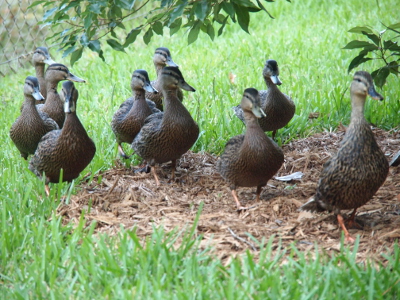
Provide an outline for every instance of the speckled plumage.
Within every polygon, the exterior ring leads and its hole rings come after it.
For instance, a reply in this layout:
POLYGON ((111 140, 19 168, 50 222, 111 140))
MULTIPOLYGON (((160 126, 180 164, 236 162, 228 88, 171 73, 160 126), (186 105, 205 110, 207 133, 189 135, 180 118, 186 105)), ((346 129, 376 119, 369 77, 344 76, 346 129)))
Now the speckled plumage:
POLYGON ((51 131, 42 138, 35 153, 30 162, 29 169, 40 178, 45 172, 46 182, 58 183, 61 169, 63 169, 63 176, 62 181, 71 181, 79 176, 80 172, 91 162, 96 152, 96 148, 94 143, 87 133, 76 114, 76 104, 78 96, 78 92, 74 87, 72 82, 68 81, 63 83, 62 97, 65 101, 66 120, 62 129, 51 131))
MULTIPOLYGON (((158 47, 155 51, 153 58, 153 62, 156 70, 157 79, 151 82, 152 86, 159 91, 161 90, 161 86, 159 80, 160 75, 162 70, 165 66, 179 67, 172 59, 169 49, 165 47, 158 47)), ((163 111, 163 94, 161 93, 156 94, 152 93, 146 92, 146 98, 154 102, 159 110, 163 111)), ((178 88, 177 93, 178 98, 182 103, 183 99, 183 95, 182 90, 178 88)))
MULTIPOLYGON (((277 130, 286 126, 293 117, 295 112, 295 105, 291 98, 285 94, 281 92, 277 86, 281 84, 279 77, 279 70, 277 62, 271 59, 266 61, 263 71, 263 76, 268 89, 259 91, 261 102, 261 106, 267 117, 261 117, 258 121, 263 131, 273 131, 273 138, 277 130)), ((233 108, 236 116, 244 122, 244 116, 240 105, 233 108)))
POLYGON ((37 105, 38 110, 45 112, 57 123, 60 128, 62 128, 65 120, 64 103, 61 99, 59 94, 57 91, 57 87, 59 82, 64 80, 68 80, 78 82, 84 82, 86 81, 72 74, 65 65, 56 63, 49 66, 46 71, 45 76, 47 87, 47 94, 46 103, 37 105))
MULTIPOLYGON (((177 96, 177 92, 178 86, 189 91, 194 91, 196 90, 186 83, 179 69, 175 67, 165 67, 160 76, 160 84, 163 95, 164 112, 153 114, 147 118, 141 130, 133 140, 132 147, 137 154, 149 163, 152 167, 152 171, 158 184, 158 181, 154 168, 156 163, 160 164, 165 162, 172 161, 174 165, 177 158, 178 159, 186 152, 187 152, 197 139, 199 134, 199 129, 197 124, 193 119, 185 107, 179 100, 177 96)), ((174 168, 173 170, 172 177, 174 176, 174 168)))
POLYGON ((45 101, 47 94, 47 88, 45 79, 44 74, 45 64, 51 65, 52 64, 56 63, 56 62, 52 60, 49 53, 47 48, 45 47, 37 47, 32 57, 32 61, 35 69, 37 79, 38 79, 40 87, 40 91, 43 96, 45 101))
POLYGON ((222 154, 217 163, 217 169, 221 175, 229 184, 238 209, 244 209, 237 198, 235 189, 239 186, 248 187, 257 186, 257 194, 256 199, 259 200, 259 196, 261 192, 261 187, 265 186, 270 178, 279 170, 284 160, 283 152, 275 142, 265 135, 264 131, 260 127, 256 119, 261 117, 263 113, 255 114, 260 108, 260 100, 258 90, 251 88, 245 90, 241 103, 241 107, 244 114, 244 118, 246 126, 246 133, 232 138, 228 141, 222 154))
POLYGON ((156 108, 155 103, 145 98, 145 90, 152 93, 157 93, 157 91, 151 86, 148 74, 145 70, 134 70, 131 80, 131 87, 133 96, 124 101, 114 115, 111 124, 112 129, 116 137, 120 155, 124 157, 127 157, 122 148, 120 143, 127 143, 131 144, 143 125, 145 120, 149 115, 160 111, 156 108))
MULTIPOLYGON (((378 145, 368 122, 364 119, 364 106, 367 94, 374 98, 382 100, 384 98, 375 91, 371 75, 363 70, 355 73, 351 86, 352 112, 350 124, 342 141, 340 149, 330 160, 326 162, 321 173, 315 196, 299 209, 309 211, 334 211, 339 217, 341 209, 355 209, 349 221, 354 222, 355 210, 369 201, 384 182, 387 176, 389 168, 388 162, 384 154, 378 145)), ((344 226, 338 218, 339 222, 344 230, 347 240, 352 240, 344 226)))
POLYGON ((48 132, 59 128, 56 122, 49 117, 46 113, 38 111, 35 105, 35 101, 43 98, 39 90, 39 83, 36 77, 28 76, 25 81, 24 90, 25 101, 22 107, 22 110, 20 115, 13 124, 10 130, 10 137, 20 152, 22 157, 26 160, 29 155, 34 153, 41 138, 48 132))

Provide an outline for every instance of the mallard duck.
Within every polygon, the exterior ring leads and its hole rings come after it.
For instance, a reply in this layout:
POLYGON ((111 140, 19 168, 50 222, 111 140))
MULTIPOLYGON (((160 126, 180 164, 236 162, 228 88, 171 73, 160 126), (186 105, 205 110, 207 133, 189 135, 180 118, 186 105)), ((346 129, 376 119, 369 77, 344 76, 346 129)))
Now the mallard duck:
POLYGON ((29 169, 37 176, 41 178, 43 173, 45 174, 46 190, 47 195, 49 195, 49 190, 48 183, 59 183, 61 168, 63 171, 62 181, 71 181, 79 176, 80 172, 90 163, 94 156, 96 151, 95 144, 89 136, 80 121, 76 113, 76 107, 78 96, 78 92, 75 88, 73 82, 65 81, 62 86, 61 98, 65 100, 65 110, 66 116, 64 125, 61 130, 54 130, 43 136, 34 155, 31 159, 29 165, 29 169))
POLYGON ((284 161, 284 156, 282 151, 276 143, 267 136, 261 128, 257 119, 266 116, 260 106, 261 105, 259 93, 255 88, 247 88, 244 92, 240 105, 243 112, 246 128, 245 134, 239 135, 232 138, 226 144, 224 151, 217 162, 217 169, 223 178, 227 181, 229 185, 238 210, 248 209, 242 206, 237 196, 236 189, 238 186, 249 187, 257 186, 256 197, 258 203, 262 187, 266 185, 268 181, 280 168, 284 161))
POLYGON ((43 98, 39 90, 39 82, 37 78, 32 76, 29 76, 25 79, 24 90, 25 101, 20 115, 13 124, 10 130, 10 137, 20 152, 23 158, 27 159, 28 155, 34 153, 41 138, 48 132, 59 128, 56 122, 49 117, 46 113, 38 111, 35 105, 35 100, 42 100, 43 98))
POLYGON ((308 202, 299 209, 305 211, 318 212, 327 210, 334 212, 340 225, 344 232, 346 241, 350 242, 354 241, 347 230, 340 212, 343 209, 354 209, 351 215, 347 222, 348 226, 356 225, 355 220, 356 210, 370 200, 384 182, 387 176, 389 168, 388 162, 384 154, 378 145, 369 124, 364 117, 364 105, 368 94, 374 99, 383 100, 383 97, 377 93, 374 87, 371 75, 367 72, 363 71, 357 71, 354 76, 350 89, 352 107, 351 120, 338 152, 329 159, 323 166, 315 196, 308 202))
POLYGON ((125 158, 128 158, 121 145, 123 143, 132 143, 134 138, 140 130, 143 125, 146 118, 152 113, 161 112, 156 107, 154 102, 146 99, 145 96, 145 91, 155 94, 159 92, 151 85, 147 71, 140 69, 134 71, 131 80, 131 87, 133 96, 124 101, 114 115, 111 124, 112 129, 116 137, 118 145, 118 150, 120 155, 125 158))
POLYGON ((159 85, 163 94, 163 100, 164 112, 152 114, 146 118, 145 123, 140 131, 133 140, 132 147, 137 154, 149 163, 153 175, 158 186, 159 182, 156 172, 156 163, 160 164, 165 162, 172 161, 172 180, 174 180, 176 160, 189 150, 198 138, 199 132, 199 127, 185 107, 179 100, 177 96, 177 89, 179 87, 185 90, 194 92, 196 90, 187 83, 186 83, 180 70, 176 67, 166 67, 161 71, 159 85))
POLYGON ((45 47, 38 47, 34 52, 32 58, 33 64, 36 72, 36 76, 39 82, 40 87, 40 91, 44 98, 45 100, 47 96, 47 90, 46 83, 44 75, 45 64, 51 65, 52 64, 56 63, 56 62, 52 60, 49 53, 47 48, 45 47))
MULTIPOLYGON (((160 74, 162 70, 165 66, 179 67, 172 59, 169 49, 165 47, 160 47, 155 50, 153 61, 156 70, 157 78, 155 81, 151 81, 152 86, 159 91, 161 88, 159 81, 160 74)), ((146 92, 146 98, 147 98, 154 102, 159 110, 163 110, 163 106, 162 99, 163 97, 162 93, 154 94, 155 93, 146 92)), ((179 88, 177 96, 182 103, 183 97, 183 93, 179 88)))
MULTIPOLYGON (((271 59, 267 60, 263 69, 263 76, 268 89, 259 91, 261 102, 261 106, 267 117, 261 117, 258 121, 263 131, 273 131, 272 136, 274 140, 277 130, 286 126, 293 117, 295 112, 295 104, 289 96, 281 92, 277 86, 282 84, 279 78, 279 70, 277 62, 274 60, 271 59)), ((243 112, 239 105, 233 108, 238 118, 244 122, 243 112)))
POLYGON ((42 111, 47 113, 52 119, 56 121, 59 127, 62 128, 65 119, 64 106, 64 102, 60 98, 60 96, 57 91, 57 87, 59 82, 64 80, 68 80, 78 82, 84 82, 86 81, 72 74, 65 65, 56 63, 49 66, 46 71, 45 76, 46 83, 47 87, 47 94, 46 103, 37 105, 38 109, 42 111))

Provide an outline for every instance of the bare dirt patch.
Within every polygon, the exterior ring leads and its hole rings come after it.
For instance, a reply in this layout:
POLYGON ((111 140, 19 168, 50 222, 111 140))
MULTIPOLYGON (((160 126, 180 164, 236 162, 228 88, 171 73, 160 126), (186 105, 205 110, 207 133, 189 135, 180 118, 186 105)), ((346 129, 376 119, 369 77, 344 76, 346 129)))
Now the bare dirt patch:
MULTIPOLYGON (((293 242, 301 251, 313 251, 315 242, 321 250, 329 253, 339 251, 341 231, 334 216, 328 213, 316 214, 305 212, 298 212, 298 208, 314 194, 322 165, 338 148, 344 132, 340 131, 332 133, 325 132, 291 142, 283 147, 286 161, 276 176, 286 175, 299 171, 304 173, 302 180, 284 182, 271 179, 261 194, 261 203, 255 208, 238 214, 228 186, 215 169, 216 156, 206 153, 187 153, 178 162, 176 174, 177 178, 175 182, 169 182, 171 171, 169 164, 165 164, 157 170, 162 184, 157 187, 151 174, 135 173, 119 164, 114 168, 104 172, 89 185, 82 183, 78 194, 72 196, 68 205, 62 204, 58 209, 58 214, 62 215, 65 222, 78 222, 82 210, 89 211, 84 215, 89 225, 93 220, 97 221, 96 232, 117 233, 122 224, 126 229, 136 228, 137 236, 144 237, 150 235, 154 226, 162 226, 166 231, 191 225, 201 202, 205 202, 197 228, 197 234, 203 234, 202 245, 213 245, 217 256, 222 259, 241 253, 248 249, 257 253, 257 246, 247 233, 259 240, 275 235, 274 243, 287 246, 293 242)), ((400 236, 400 168, 391 168, 387 180, 370 202, 358 210, 357 220, 365 225, 363 230, 349 230, 353 236, 360 236, 358 260, 374 259, 384 261, 381 252, 390 252, 400 236)), ((388 132, 378 129, 374 129, 375 136, 389 160, 400 148, 400 142, 395 131, 388 132)), ((254 205, 255 188, 238 188, 238 195, 243 205, 254 205)))

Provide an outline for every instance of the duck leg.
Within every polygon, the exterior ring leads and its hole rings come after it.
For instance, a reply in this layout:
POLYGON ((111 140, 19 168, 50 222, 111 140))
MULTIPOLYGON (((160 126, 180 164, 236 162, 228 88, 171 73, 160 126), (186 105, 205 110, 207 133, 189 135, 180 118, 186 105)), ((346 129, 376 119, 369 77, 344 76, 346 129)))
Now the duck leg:
POLYGON ((260 195, 262 190, 262 186, 257 186, 256 197, 256 202, 259 202, 260 200, 260 195))
POLYGON ((172 160, 172 165, 171 163, 172 168, 171 179, 173 182, 175 179, 175 174, 176 164, 176 160, 172 160))
POLYGON ((354 228, 363 230, 363 226, 358 223, 355 219, 356 212, 357 208, 355 208, 350 216, 345 222, 348 228, 354 228))
POLYGON ((277 130, 274 130, 272 133, 272 138, 275 142, 275 138, 277 131, 277 130))
POLYGON ((48 198, 50 195, 50 189, 48 184, 45 184, 45 192, 48 198))
POLYGON ((255 207, 257 206, 243 207, 241 204, 237 196, 236 190, 235 188, 231 190, 232 195, 236 203, 237 207, 237 211, 241 211, 250 209, 255 207))
POLYGON ((159 186, 160 184, 156 171, 156 165, 152 166, 151 167, 151 172, 153 175, 156 182, 156 185, 159 186))
POLYGON ((355 239, 351 237, 344 223, 343 218, 340 214, 337 214, 337 219, 339 224, 344 232, 345 236, 345 241, 353 243, 355 240, 355 239))

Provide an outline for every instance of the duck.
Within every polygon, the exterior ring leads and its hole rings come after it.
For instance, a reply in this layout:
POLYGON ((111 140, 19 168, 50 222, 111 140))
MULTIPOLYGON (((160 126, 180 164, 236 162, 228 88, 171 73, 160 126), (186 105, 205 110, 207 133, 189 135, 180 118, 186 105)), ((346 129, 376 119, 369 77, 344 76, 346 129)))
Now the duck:
MULTIPOLYGON (((258 120, 263 132, 272 131, 272 138, 275 139, 277 130, 287 125, 294 115, 296 106, 292 99, 287 95, 281 92, 277 86, 282 84, 282 83, 279 77, 279 69, 277 61, 272 59, 268 59, 265 64, 263 70, 263 77, 268 89, 259 91, 261 102, 261 106, 267 117, 263 117, 258 120)), ((244 122, 244 116, 240 105, 233 108, 236 116, 244 122)))
POLYGON ((25 78, 24 89, 24 94, 25 100, 20 115, 11 126, 10 133, 10 137, 24 159, 27 160, 28 156, 34 153, 42 136, 43 136, 50 131, 59 129, 57 123, 49 117, 46 113, 38 111, 35 104, 36 101, 40 101, 44 99, 40 92, 39 81, 36 77, 29 76, 25 78))
MULTIPOLYGON (((169 48, 164 47, 158 47, 155 51, 153 58, 153 61, 155 68, 157 76, 156 80, 151 81, 152 86, 157 90, 161 89, 159 82, 159 77, 163 68, 166 66, 179 67, 172 59, 169 48)), ((159 110, 162 111, 163 109, 162 97, 163 97, 162 93, 155 94, 150 92, 146 92, 146 98, 154 102, 159 110)), ((181 102, 183 101, 183 94, 181 89, 178 89, 178 97, 181 102)))
POLYGON ((400 151, 398 151, 393 157, 389 164, 391 167, 395 167, 399 165, 400 165, 400 151))
POLYGON ((147 71, 142 69, 138 69, 133 72, 131 79, 132 96, 122 103, 113 116, 111 124, 112 129, 116 137, 116 140, 118 144, 118 153, 124 158, 130 158, 125 153, 122 147, 121 143, 127 143, 131 144, 143 125, 145 120, 150 114, 160 112, 156 107, 155 103, 145 98, 145 91, 155 94, 159 92, 151 85, 147 71))
POLYGON ((357 71, 354 75, 350 88, 351 101, 352 109, 350 123, 342 140, 339 150, 325 163, 321 172, 315 195, 306 203, 300 207, 301 211, 321 212, 324 211, 334 212, 338 222, 344 233, 346 242, 354 242, 354 238, 349 233, 340 210, 347 209, 353 209, 351 215, 346 221, 347 226, 351 227, 355 226, 360 227, 355 221, 355 217, 357 209, 368 202, 375 194, 385 181, 389 170, 389 164, 383 152, 377 143, 369 124, 364 117, 364 108, 367 96, 368 95, 377 100, 383 100, 383 96, 376 92, 371 75, 365 71, 357 71))
POLYGON ((44 75, 45 73, 44 68, 45 70, 45 64, 50 65, 56 63, 51 57, 49 53, 48 48, 44 47, 37 47, 34 52, 32 57, 32 61, 35 69, 37 79, 38 79, 40 87, 40 91, 45 100, 47 96, 47 90, 46 83, 44 75))
POLYGON ((246 130, 244 134, 235 136, 228 140, 223 153, 219 157, 216 167, 220 174, 229 185, 233 197, 236 203, 237 209, 239 211, 248 209, 250 207, 243 207, 238 198, 236 191, 237 187, 257 187, 256 194, 256 202, 260 202, 260 196, 262 189, 267 183, 278 171, 281 167, 284 161, 284 155, 282 149, 270 138, 263 131, 258 121, 261 117, 265 117, 265 113, 261 107, 260 92, 254 88, 247 88, 244 91, 240 106, 243 112, 244 121, 246 126, 246 130))
POLYGON ((46 113, 58 124, 59 128, 62 128, 65 119, 64 104, 57 90, 58 86, 58 83, 64 80, 68 80, 76 82, 85 82, 85 80, 78 77, 71 73, 67 67, 62 64, 56 63, 49 66, 46 71, 45 76, 46 83, 47 89, 47 96, 45 104, 38 104, 37 109, 46 113))
POLYGON ((44 135, 40 141, 36 150, 29 163, 29 168, 38 178, 42 179, 43 173, 45 177, 45 190, 47 195, 50 195, 49 183, 58 183, 60 179, 60 174, 62 171, 62 176, 61 180, 69 182, 78 177, 80 174, 92 160, 96 152, 96 147, 94 142, 88 135, 84 127, 77 116, 76 111, 78 95, 78 91, 75 87, 73 82, 67 81, 62 84, 61 98, 64 100, 65 105, 64 107, 66 116, 64 125, 62 129, 51 131, 44 135))
POLYGON ((199 135, 199 128, 196 122, 195 122, 186 108, 179 99, 177 95, 178 87, 188 91, 195 92, 195 89, 186 82, 179 68, 168 66, 162 69, 159 79, 159 86, 163 94, 163 103, 164 111, 152 114, 146 118, 144 125, 134 139, 131 146, 137 155, 147 162, 153 175, 157 185, 160 185, 156 169, 156 164, 161 164, 170 161, 172 162, 172 172, 171 179, 174 181, 176 161, 194 145, 199 135))

